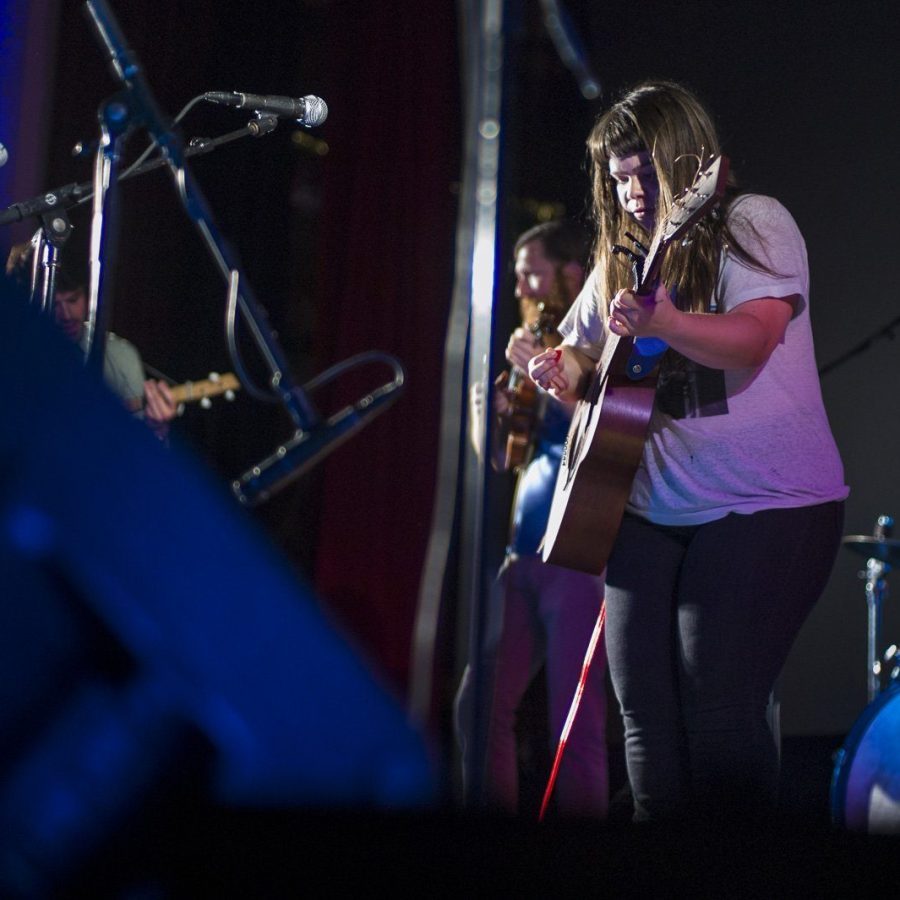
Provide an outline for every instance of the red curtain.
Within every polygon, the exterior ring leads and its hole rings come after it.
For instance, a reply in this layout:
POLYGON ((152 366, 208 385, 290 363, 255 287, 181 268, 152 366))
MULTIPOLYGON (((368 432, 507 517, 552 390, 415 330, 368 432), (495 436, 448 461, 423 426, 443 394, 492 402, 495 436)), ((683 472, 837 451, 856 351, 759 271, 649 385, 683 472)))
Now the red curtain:
MULTIPOLYGON (((318 341, 325 365, 373 348, 395 355, 407 369, 406 387, 400 400, 322 464, 321 507, 314 585, 399 689, 405 687, 420 574, 428 540, 436 468, 443 345, 452 289, 461 121, 455 4, 418 5, 406 2, 336 4, 329 46, 333 51, 329 93, 329 153, 322 208, 319 263, 318 341)), ((337 404, 354 401, 390 374, 377 368, 343 385, 337 404)))

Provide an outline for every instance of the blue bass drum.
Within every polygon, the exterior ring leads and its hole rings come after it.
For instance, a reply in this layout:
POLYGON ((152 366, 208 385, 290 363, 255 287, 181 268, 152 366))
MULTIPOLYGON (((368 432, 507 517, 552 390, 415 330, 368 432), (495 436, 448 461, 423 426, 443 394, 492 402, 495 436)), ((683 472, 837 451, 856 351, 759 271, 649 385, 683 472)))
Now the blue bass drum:
POLYGON ((854 725, 836 759, 831 786, 831 808, 834 825, 850 830, 871 833, 900 833, 900 683, 895 682, 869 705, 854 725))

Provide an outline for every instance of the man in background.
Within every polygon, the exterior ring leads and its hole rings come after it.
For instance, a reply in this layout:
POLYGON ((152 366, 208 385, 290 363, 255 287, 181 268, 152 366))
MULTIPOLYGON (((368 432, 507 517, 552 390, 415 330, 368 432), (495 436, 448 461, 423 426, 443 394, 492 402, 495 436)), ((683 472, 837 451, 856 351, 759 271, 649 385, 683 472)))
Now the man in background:
MULTIPOLYGON (((512 368, 499 377, 490 398, 494 469, 516 469, 518 476, 508 548, 489 602, 487 638, 480 657, 480 670, 488 676, 487 754, 484 784, 487 804, 511 812, 518 812, 519 779, 516 721, 524 695, 543 664, 545 668, 550 742, 553 753, 576 691, 585 655, 603 599, 603 578, 544 563, 539 554, 574 404, 564 404, 536 391, 527 374, 528 360, 556 341, 555 327, 582 288, 589 245, 586 233, 574 223, 561 220, 537 225, 520 236, 514 250, 517 301, 522 325, 510 337, 505 355, 512 368), (521 419, 530 422, 525 435, 510 425, 521 419), (523 440, 530 446, 517 460, 514 450, 523 440), (535 407, 530 414, 521 415, 528 396, 535 407)), ((606 738, 605 646, 599 642, 575 721, 569 736, 554 789, 555 809, 561 814, 606 817, 608 809, 608 772, 606 738)), ((472 767, 483 762, 472 758, 470 729, 473 686, 470 667, 466 667, 456 699, 456 727, 463 754, 464 779, 471 784, 472 767)), ((480 385, 474 385, 470 398, 472 434, 477 450, 486 408, 480 385)))
MULTIPOLYGON (((154 434, 162 440, 167 437, 171 421, 177 413, 177 405, 168 387, 164 382, 145 378, 144 367, 138 350, 127 340, 108 332, 104 360, 104 379, 111 390, 121 399, 128 410, 137 417, 143 419, 154 434)), ((68 339, 83 346, 88 309, 86 281, 62 265, 57 272, 53 312, 54 320, 68 339)), ((30 256, 31 244, 27 243, 13 247, 5 268, 8 275, 21 278, 30 256)))

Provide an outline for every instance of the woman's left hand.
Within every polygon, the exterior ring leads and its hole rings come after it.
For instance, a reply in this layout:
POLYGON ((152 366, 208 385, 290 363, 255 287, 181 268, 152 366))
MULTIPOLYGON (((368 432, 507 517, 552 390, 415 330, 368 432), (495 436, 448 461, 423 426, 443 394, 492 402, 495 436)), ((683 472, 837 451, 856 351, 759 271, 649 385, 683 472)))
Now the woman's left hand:
POLYGON ((664 338, 668 327, 678 313, 665 286, 660 282, 652 294, 637 294, 629 290, 622 290, 617 293, 610 306, 610 314, 607 320, 609 330, 620 337, 639 337, 652 336, 664 338))

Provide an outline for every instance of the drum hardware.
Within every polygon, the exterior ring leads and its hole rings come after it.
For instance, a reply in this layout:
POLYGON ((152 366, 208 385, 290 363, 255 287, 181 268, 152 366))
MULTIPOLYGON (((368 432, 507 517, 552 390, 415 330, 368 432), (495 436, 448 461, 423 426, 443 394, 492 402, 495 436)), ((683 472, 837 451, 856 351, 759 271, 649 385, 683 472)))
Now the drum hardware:
POLYGON ((867 559, 866 569, 858 574, 864 579, 868 612, 868 673, 869 703, 854 725, 840 750, 835 753, 830 796, 833 823, 855 831, 900 834, 900 647, 892 643, 879 658, 878 650, 882 620, 883 603, 888 594, 886 576, 900 560, 900 541, 891 537, 893 518, 883 515, 878 518, 872 535, 848 535, 841 540, 844 546, 867 559), (891 668, 887 683, 882 690, 883 672, 891 668))
MULTIPOLYGON (((844 744, 835 755, 830 794, 832 821, 836 826, 854 831, 884 834, 900 834, 900 676, 899 666, 891 674, 892 681, 862 713, 849 733, 844 744)), ((887 654, 895 661, 900 662, 897 645, 892 645, 887 654)))
POLYGON ((889 664, 893 663, 894 665, 889 677, 892 684, 900 682, 900 646, 893 644, 885 651, 884 658, 885 663, 889 664))
MULTIPOLYGON (((849 535, 842 538, 842 544, 856 554, 867 557, 866 569, 858 574, 865 580, 865 592, 868 611, 867 663, 868 702, 872 702, 882 689, 882 663, 879 658, 883 605, 888 593, 887 575, 900 559, 900 540, 891 538, 894 521, 891 516, 882 515, 877 518, 873 535, 849 535)), ((896 660, 896 651, 891 658, 896 660)))

